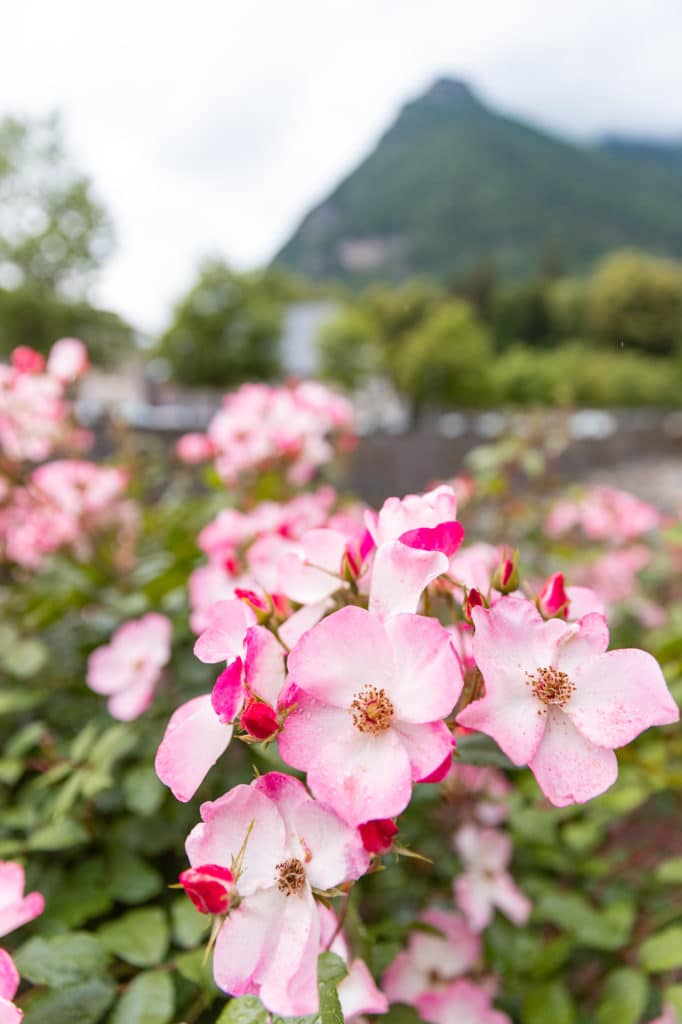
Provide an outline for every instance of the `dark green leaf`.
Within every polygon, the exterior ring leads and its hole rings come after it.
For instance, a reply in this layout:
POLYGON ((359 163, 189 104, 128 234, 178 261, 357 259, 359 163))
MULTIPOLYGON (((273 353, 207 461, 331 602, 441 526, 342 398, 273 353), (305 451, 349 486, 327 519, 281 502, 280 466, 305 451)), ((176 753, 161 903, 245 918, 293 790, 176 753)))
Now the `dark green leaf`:
POLYGON ((140 973, 131 983, 116 1005, 109 1024, 168 1024, 174 1014, 175 994, 173 984, 168 974, 158 971, 140 973))
POLYGON ((265 1024, 268 1018, 268 1014, 259 999, 254 996, 244 996, 234 998, 225 1006, 217 1019, 216 1024, 265 1024))
POLYGON ((45 985, 54 988, 68 986, 106 972, 109 956, 96 938, 83 932, 69 934, 57 935, 50 938, 33 938, 23 945, 14 957, 20 974, 29 981, 37 985, 45 985))
POLYGON ((569 994, 562 983, 556 981, 534 986, 524 996, 522 1018, 523 1024, 555 1024, 574 1024, 577 1019, 576 1010, 569 994))
POLYGON ((96 1024, 115 999, 115 986, 109 979, 95 978, 66 988, 51 990, 36 996, 26 1002, 23 1024, 96 1024))
POLYGON ((154 966, 162 962, 167 952, 169 941, 169 932, 167 920, 162 910, 158 908, 146 908, 129 912, 118 919, 102 926, 98 933, 103 946, 121 959, 137 966, 154 966))
POLYGON ((611 971, 607 977, 602 996, 597 1008, 596 1017, 598 1024, 612 1024, 616 1021, 620 1024, 638 1024, 646 1007, 649 986, 647 976, 633 968, 623 967, 611 971))
POLYGON ((666 971, 682 966, 682 925, 674 925, 664 929, 646 939, 639 948, 639 961, 646 970, 651 972, 666 971))
POLYGON ((335 954, 327 952, 320 955, 318 959, 318 984, 320 1003, 320 1010, 319 1014, 321 1024, 344 1024, 344 1020, 337 989, 339 982, 347 975, 347 967, 341 958, 335 954))

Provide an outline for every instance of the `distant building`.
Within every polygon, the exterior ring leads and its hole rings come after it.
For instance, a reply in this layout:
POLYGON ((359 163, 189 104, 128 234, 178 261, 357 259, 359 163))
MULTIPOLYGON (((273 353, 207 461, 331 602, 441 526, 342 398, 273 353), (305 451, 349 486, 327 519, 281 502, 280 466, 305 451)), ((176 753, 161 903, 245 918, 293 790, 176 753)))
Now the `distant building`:
POLYGON ((312 300, 290 304, 286 311, 281 346, 282 365, 286 376, 307 377, 315 377, 318 371, 318 363, 316 339, 322 325, 340 310, 339 304, 330 300, 312 300))

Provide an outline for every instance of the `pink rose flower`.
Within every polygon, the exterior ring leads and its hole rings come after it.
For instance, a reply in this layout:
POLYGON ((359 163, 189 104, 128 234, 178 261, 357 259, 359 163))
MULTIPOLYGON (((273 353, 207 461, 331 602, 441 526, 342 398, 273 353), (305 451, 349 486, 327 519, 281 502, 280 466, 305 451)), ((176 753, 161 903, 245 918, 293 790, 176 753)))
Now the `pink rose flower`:
POLYGON ((268 738, 278 727, 274 710, 284 683, 284 650, 273 634, 263 626, 253 625, 256 616, 246 602, 235 600, 217 602, 209 611, 207 627, 195 642, 195 655, 204 663, 229 662, 217 679, 211 693, 196 697, 180 706, 172 715, 156 755, 155 769, 161 781, 168 786, 178 800, 185 802, 191 799, 210 769, 227 748, 233 735, 233 723, 247 704, 247 716, 243 724, 249 733, 253 729, 262 732, 257 738, 267 738, 262 734, 266 721, 269 725, 268 738))
POLYGON ((649 726, 668 724, 679 720, 679 711, 668 690, 659 665, 650 654, 636 649, 607 652, 609 633, 604 617, 590 613, 573 625, 554 618, 545 622, 533 604, 523 598, 505 597, 488 610, 474 607, 474 655, 485 681, 485 696, 464 708, 458 715, 458 724, 489 734, 516 765, 529 765, 546 797, 556 806, 585 801, 605 791, 617 778, 617 761, 613 749, 628 743, 649 726))
POLYGON ((459 979, 442 991, 425 993, 419 1000, 417 1007, 421 1015, 422 1020, 434 1024, 512 1024, 508 1015, 492 1007, 490 996, 484 989, 465 979, 459 979))
POLYGON ((19 1024, 23 1018, 23 1012, 12 1001, 19 987, 20 979, 18 972, 10 954, 5 949, 0 949, 0 1024, 19 1024))
POLYGON ((89 366, 89 360, 87 350, 82 341, 72 338, 62 338, 53 345, 50 351, 47 363, 47 373, 65 383, 69 383, 81 377, 87 370, 89 366))
POLYGON ((446 630, 434 619, 399 613, 382 622, 364 609, 349 606, 336 612, 305 633, 287 660, 292 690, 287 701, 295 707, 285 721, 278 745, 285 762, 308 773, 308 784, 316 797, 336 810, 347 822, 357 825, 370 820, 394 817, 409 804, 413 782, 426 778, 450 754, 454 741, 442 719, 450 713, 464 685, 460 666, 446 630))
POLYGON ((459 913, 432 908, 421 913, 419 920, 429 926, 433 931, 414 930, 409 937, 406 949, 400 952, 384 973, 382 985, 391 1003, 401 1003, 416 1006, 421 996, 430 991, 434 992, 446 987, 454 980, 473 969, 480 960, 482 947, 479 935, 471 929, 459 913))
POLYGON ((367 868, 369 859, 356 830, 348 827, 334 812, 313 801, 300 781, 279 773, 268 773, 247 786, 241 784, 214 802, 204 803, 201 808, 202 820, 187 837, 186 849, 191 866, 224 865, 235 875, 235 896, 215 942, 213 967, 216 984, 231 995, 256 994, 270 1012, 284 1016, 301 1016, 318 1012, 317 959, 320 943, 320 920, 311 887, 325 891, 361 876, 367 868))
POLYGON ((20 864, 9 861, 0 861, 0 937, 4 936, 39 916, 44 911, 44 898, 40 893, 34 892, 24 895, 25 881, 24 869, 20 864))
POLYGON ((117 629, 108 644, 94 650, 88 659, 87 684, 95 692, 109 696, 107 707, 112 716, 125 722, 138 718, 150 704, 163 668, 169 660, 171 651, 171 622, 166 616, 156 613, 149 613, 139 619, 128 622, 117 629))
POLYGON ((507 870, 512 854, 512 844, 509 835, 492 828, 481 828, 469 823, 458 830, 453 844, 463 863, 464 869, 454 880, 454 892, 457 903, 464 913, 471 928, 478 933, 488 926, 492 920, 494 908, 498 908, 514 923, 520 926, 526 923, 532 909, 530 901, 515 884, 507 870))

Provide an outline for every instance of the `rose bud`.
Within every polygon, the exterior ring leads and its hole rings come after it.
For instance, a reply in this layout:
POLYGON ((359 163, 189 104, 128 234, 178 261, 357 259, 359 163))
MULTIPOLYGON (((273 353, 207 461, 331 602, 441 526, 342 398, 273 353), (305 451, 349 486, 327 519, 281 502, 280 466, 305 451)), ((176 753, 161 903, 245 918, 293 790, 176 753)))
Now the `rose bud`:
POLYGON ((517 589, 519 580, 518 567, 518 552, 514 552, 511 556, 504 557, 492 576, 492 587, 503 594, 507 594, 511 593, 517 589))
POLYGON ((194 905, 201 913, 212 914, 225 914, 229 908, 231 896, 234 887, 234 876, 228 868, 212 864, 207 864, 196 868, 190 868, 182 872, 179 876, 179 882, 194 905))
POLYGON ((19 346, 12 351, 10 358, 12 365, 15 369, 21 373, 39 373, 45 368, 45 360, 44 356, 29 346, 19 346))
POLYGON ((243 711, 241 717, 241 725, 248 734, 258 740, 267 740, 274 736, 280 728, 275 711, 269 705, 250 698, 243 711))
POLYGON ((546 580, 537 598, 537 606, 544 618, 558 617, 567 618, 569 603, 569 598, 565 590, 563 574, 559 572, 552 575, 546 580))
POLYGON ((47 367, 48 373, 65 383, 73 382, 84 374, 89 366, 89 361, 87 349, 81 340, 73 338, 62 338, 53 345, 48 356, 47 367))
POLYGON ((270 616, 273 610, 273 605, 266 595, 262 595, 253 590, 241 588, 235 588, 234 593, 236 597, 250 607, 255 614, 259 624, 264 623, 270 616))
POLYGON ((463 607, 463 612, 465 620, 470 624, 472 624, 472 609, 475 607, 486 607, 486 603, 483 598, 480 592, 477 588, 471 588, 467 593, 463 607))
POLYGON ((398 834, 399 829, 392 819, 377 819, 358 826, 364 847, 369 853, 383 855, 391 849, 394 837, 398 834))
POLYGON ((178 439, 176 446, 176 454, 181 461, 187 464, 198 464, 204 462, 209 459, 215 454, 213 445, 211 441, 206 435, 194 432, 183 435, 178 439))

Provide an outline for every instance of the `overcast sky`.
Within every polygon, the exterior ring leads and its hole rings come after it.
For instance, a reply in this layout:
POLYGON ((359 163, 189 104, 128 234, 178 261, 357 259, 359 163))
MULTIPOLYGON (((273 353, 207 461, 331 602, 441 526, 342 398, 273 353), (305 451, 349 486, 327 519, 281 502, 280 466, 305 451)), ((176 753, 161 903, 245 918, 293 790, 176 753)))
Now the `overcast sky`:
POLYGON ((172 303, 189 285, 199 258, 219 253, 238 267, 248 268, 268 260, 311 206, 368 151, 402 104, 443 73, 466 78, 491 105, 563 133, 585 138, 607 131, 682 137, 682 1, 676 0, 466 0, 98 0, 4 0, 0 32, 0 113, 39 114, 58 108, 64 113, 69 146, 76 163, 90 173, 117 226, 117 253, 102 274, 96 297, 150 331, 163 324, 172 303))

